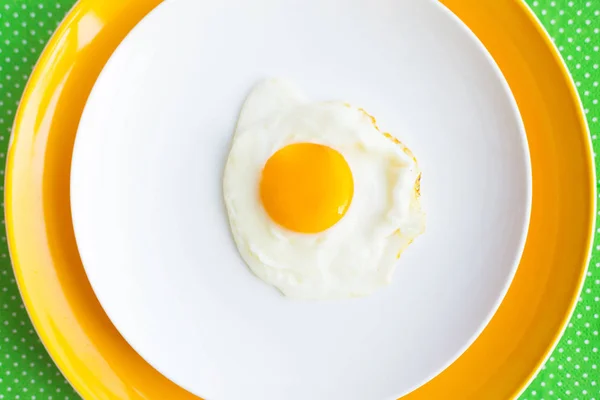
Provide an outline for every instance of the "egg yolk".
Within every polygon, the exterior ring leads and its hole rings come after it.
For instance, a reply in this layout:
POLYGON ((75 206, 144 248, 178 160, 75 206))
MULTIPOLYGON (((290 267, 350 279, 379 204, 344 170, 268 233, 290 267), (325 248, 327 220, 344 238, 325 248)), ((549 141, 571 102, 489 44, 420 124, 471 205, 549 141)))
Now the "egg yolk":
POLYGON ((354 189, 352 173, 344 157, 337 151, 327 146, 310 143, 297 143, 283 147, 271 156, 263 169, 260 187, 260 195, 262 203, 269 216, 278 224, 292 231, 303 233, 316 233, 324 231, 335 224, 343 217, 351 203, 354 189))

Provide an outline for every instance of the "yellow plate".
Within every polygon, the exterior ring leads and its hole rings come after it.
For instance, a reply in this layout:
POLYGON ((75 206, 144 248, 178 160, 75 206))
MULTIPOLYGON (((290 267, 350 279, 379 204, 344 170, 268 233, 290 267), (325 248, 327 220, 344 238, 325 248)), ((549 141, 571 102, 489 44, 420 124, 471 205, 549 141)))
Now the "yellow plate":
MULTIPOLYGON (((130 348, 105 315, 94 295, 83 270, 76 246, 70 217, 69 188, 70 159, 78 122, 87 97, 102 67, 122 38, 159 0, 81 0, 70 13, 50 42, 30 79, 17 114, 8 159, 5 202, 9 244, 17 280, 27 308, 40 337, 58 366, 80 394, 87 399, 185 399, 194 397, 176 386, 153 369, 130 348)), ((591 243, 595 206, 593 166, 588 131, 574 86, 555 49, 526 6, 519 0, 443 0, 445 4, 476 33, 495 58, 512 88, 524 120, 530 145, 533 173, 533 204, 531 225, 524 254, 513 284, 495 317, 475 343, 450 368, 406 398, 412 400, 452 399, 465 400, 509 399, 517 395, 543 361, 560 335, 573 308, 583 280, 591 243)))

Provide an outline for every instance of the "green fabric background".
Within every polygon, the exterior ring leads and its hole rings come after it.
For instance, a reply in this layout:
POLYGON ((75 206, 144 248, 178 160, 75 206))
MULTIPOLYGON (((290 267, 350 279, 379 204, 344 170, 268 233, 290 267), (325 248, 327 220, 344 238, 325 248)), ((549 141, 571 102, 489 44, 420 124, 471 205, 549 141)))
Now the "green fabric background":
MULTIPOLYGON (((55 367, 35 333, 20 298, 9 259, 5 233, 1 228, 0 239, 0 399, 28 399, 61 400, 78 399, 77 395, 55 367)), ((600 336, 600 242, 598 234, 594 244, 594 251, 586 282, 575 312, 560 343, 536 379, 522 395, 521 400, 545 399, 564 400, 600 400, 600 336)), ((4 160, 16 108, 29 74, 49 37, 75 0, 0 0, 0 175, 4 176, 4 160)), ((573 76, 584 105, 591 132, 595 153, 600 149, 597 137, 600 133, 600 107, 598 103, 600 98, 600 0, 526 0, 556 42, 573 76)), ((5 187, 0 186, 1 196, 5 187)))

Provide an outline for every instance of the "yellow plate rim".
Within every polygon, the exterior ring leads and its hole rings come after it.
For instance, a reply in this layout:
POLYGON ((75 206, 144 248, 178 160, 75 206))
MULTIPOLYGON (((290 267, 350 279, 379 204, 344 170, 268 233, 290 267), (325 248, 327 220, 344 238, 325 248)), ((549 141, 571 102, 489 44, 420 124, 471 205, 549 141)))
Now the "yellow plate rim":
POLYGON ((516 398, 523 394, 527 388, 535 379, 539 371, 551 356, 565 332, 569 322, 576 309, 577 301, 583 290, 587 273, 590 267, 594 238, 594 231, 596 224, 597 215, 596 211, 597 207, 596 182, 597 178, 597 174, 594 161, 593 145, 589 125, 585 113, 583 104, 576 88, 575 82, 564 59, 560 55, 560 51, 545 28, 540 20, 529 5, 523 0, 519 4, 534 22, 539 34, 544 40, 547 46, 551 48, 555 61, 560 67, 564 75, 567 76, 570 82, 569 88, 572 96, 578 106, 578 114, 587 136, 587 143, 588 157, 586 158, 590 163, 591 176, 590 185, 592 187, 591 196, 591 217, 589 222, 587 244, 587 258, 585 261, 585 265, 580 274, 579 285, 574 296, 571 300, 571 304, 561 323, 562 327, 556 333, 552 342, 551 346, 547 349, 546 353, 537 366, 531 373, 528 380, 524 383, 521 389, 514 397, 516 398))

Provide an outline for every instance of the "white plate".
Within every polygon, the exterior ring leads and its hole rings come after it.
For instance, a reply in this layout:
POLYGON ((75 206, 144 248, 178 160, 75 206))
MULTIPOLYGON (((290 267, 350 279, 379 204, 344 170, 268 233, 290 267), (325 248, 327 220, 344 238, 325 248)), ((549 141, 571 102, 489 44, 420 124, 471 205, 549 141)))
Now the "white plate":
POLYGON ((426 382, 460 355, 482 330, 498 306, 514 274, 523 246, 530 213, 531 179, 527 143, 515 102, 497 66, 473 34, 442 6, 431 0, 384 0, 220 1, 174 0, 163 3, 136 27, 111 58, 92 92, 80 124, 73 157, 71 187, 73 221, 79 250, 89 279, 104 309, 124 337, 148 362, 179 385, 209 400, 393 400, 426 382), (428 217, 427 231, 402 255, 392 286, 368 298, 334 302, 301 302, 289 300, 251 274, 239 256, 231 237, 222 199, 221 178, 237 115, 247 92, 261 77, 280 76, 293 80, 315 99, 342 99, 365 108, 415 152, 423 171, 423 198, 428 217))

